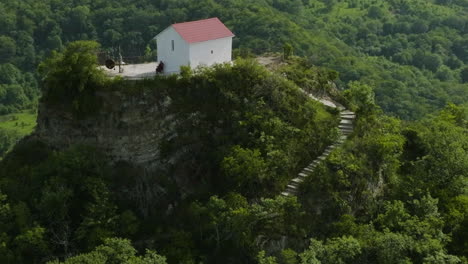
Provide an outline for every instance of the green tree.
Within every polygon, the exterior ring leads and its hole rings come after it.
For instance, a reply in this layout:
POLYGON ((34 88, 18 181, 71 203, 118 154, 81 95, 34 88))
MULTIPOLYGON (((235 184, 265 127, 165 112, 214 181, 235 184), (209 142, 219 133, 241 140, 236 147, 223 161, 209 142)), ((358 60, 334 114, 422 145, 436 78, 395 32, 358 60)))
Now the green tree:
POLYGON ((71 104, 75 113, 92 113, 98 105, 97 99, 95 95, 96 89, 102 86, 105 79, 103 73, 97 67, 97 58, 96 54, 99 48, 99 43, 88 41, 76 41, 68 44, 64 51, 60 53, 53 51, 51 57, 39 65, 39 71, 42 75, 44 79, 44 96, 47 101, 51 103, 66 103, 71 104))
POLYGON ((16 253, 19 260, 26 263, 28 262, 33 263, 35 259, 39 259, 47 256, 50 254, 50 250, 48 242, 46 236, 46 229, 42 227, 36 226, 23 232, 14 239, 14 243, 16 244, 16 253))
POLYGON ((452 72, 448 66, 442 65, 437 71, 436 76, 439 80, 445 81, 454 80, 452 72))
POLYGON ((9 151, 14 144, 17 139, 17 136, 12 132, 2 129, 0 129, 0 157, 2 157, 7 153, 5 152, 9 151))
POLYGON ((375 100, 375 96, 373 91, 371 87, 367 85, 356 82, 351 82, 349 89, 345 91, 345 96, 357 109, 361 113, 365 113, 367 114, 376 109, 375 100))
POLYGON ((258 263, 261 264, 277 264, 276 258, 271 256, 266 257, 265 251, 260 251, 258 254, 258 263))
POLYGON ((16 45, 15 41, 11 38, 7 36, 0 36, 0 64, 10 62, 14 57, 16 53, 16 45))
POLYGON ((9 203, 7 200, 7 196, 0 192, 0 251, 0 261, 3 263, 13 263, 15 257, 13 253, 12 249, 10 245, 11 238, 9 233, 14 226, 13 223, 13 212, 9 203))
POLYGON ((290 249, 286 249, 281 251, 281 263, 284 264, 297 264, 298 262, 298 255, 294 250, 290 249))
POLYGON ((104 244, 97 247, 92 251, 88 253, 82 254, 69 258, 63 262, 57 261, 51 261, 47 264, 61 264, 59 263, 68 264, 166 264, 166 258, 157 254, 153 251, 147 250, 144 256, 136 256, 137 251, 132 246, 129 239, 113 238, 109 238, 104 241, 104 244))
POLYGON ((286 61, 287 60, 293 55, 293 48, 291 44, 287 43, 286 42, 283 46, 283 57, 286 61))
POLYGON ((398 233, 386 232, 380 235, 375 234, 376 237, 375 244, 371 246, 376 248, 377 255, 377 259, 378 263, 384 264, 405 263, 411 263, 409 257, 409 253, 413 245, 412 240, 409 236, 398 233))
POLYGON ((462 82, 467 83, 468 83, 468 67, 464 67, 460 72, 460 75, 462 82))
POLYGON ((423 33, 427 32, 428 28, 429 28, 427 24, 424 20, 417 20, 412 24, 411 28, 412 32, 416 33, 417 34, 423 33))
POLYGON ((304 251, 300 256, 303 264, 330 264, 334 263, 341 264, 349 263, 357 258, 361 253, 361 246, 358 240, 352 237, 346 237, 342 236, 344 237, 328 239, 326 243, 313 239, 312 238, 308 250, 304 251))
POLYGON ((381 7, 377 6, 371 6, 368 11, 368 16, 375 19, 378 19, 383 17, 384 13, 381 7))
POLYGON ((233 181, 234 186, 237 186, 238 190, 243 190, 250 195, 254 194, 256 191, 256 186, 264 183, 267 179, 267 165, 258 149, 250 150, 252 149, 245 149, 240 146, 234 146, 228 156, 224 158, 221 165, 226 176, 226 179, 233 181))

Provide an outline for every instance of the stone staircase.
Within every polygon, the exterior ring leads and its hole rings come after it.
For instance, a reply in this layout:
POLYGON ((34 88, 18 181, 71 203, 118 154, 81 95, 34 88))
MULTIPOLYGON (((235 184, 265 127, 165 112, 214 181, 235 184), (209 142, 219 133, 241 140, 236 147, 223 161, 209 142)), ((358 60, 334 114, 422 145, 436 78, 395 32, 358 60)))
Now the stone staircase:
POLYGON ((290 181, 285 190, 280 195, 287 196, 296 196, 299 186, 314 170, 317 165, 326 159, 331 152, 336 148, 343 144, 347 138, 353 131, 353 123, 356 116, 355 113, 345 109, 341 107, 337 107, 341 110, 340 113, 341 120, 338 127, 340 131, 340 138, 331 145, 326 148, 322 155, 318 157, 313 161, 298 174, 298 176, 290 181))

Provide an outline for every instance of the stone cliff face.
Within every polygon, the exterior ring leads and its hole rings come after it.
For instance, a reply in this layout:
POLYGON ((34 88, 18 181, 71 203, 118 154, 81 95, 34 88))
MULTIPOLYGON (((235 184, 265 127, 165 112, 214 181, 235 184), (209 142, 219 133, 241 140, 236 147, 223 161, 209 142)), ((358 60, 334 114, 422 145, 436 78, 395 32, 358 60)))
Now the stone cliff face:
POLYGON ((82 144, 94 146, 108 155, 113 162, 124 161, 150 168, 158 165, 160 161, 160 154, 159 147, 161 139, 174 133, 174 118, 169 113, 170 98, 161 98, 149 92, 131 96, 120 92, 102 92, 96 95, 102 99, 102 104, 99 111, 94 115, 84 119, 78 120, 70 113, 59 110, 55 107, 49 107, 42 103, 39 107, 39 112, 36 130, 32 136, 58 149, 65 148, 73 144, 82 144))

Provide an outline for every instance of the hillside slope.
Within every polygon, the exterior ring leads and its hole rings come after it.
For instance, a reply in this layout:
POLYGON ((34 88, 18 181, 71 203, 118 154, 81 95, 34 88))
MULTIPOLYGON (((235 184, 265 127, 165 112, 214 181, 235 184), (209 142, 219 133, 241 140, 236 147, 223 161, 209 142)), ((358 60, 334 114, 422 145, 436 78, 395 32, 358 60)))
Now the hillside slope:
POLYGON ((167 257, 168 263, 314 263, 441 263, 466 263, 467 209, 466 183, 468 168, 467 108, 450 105, 436 115, 419 122, 406 124, 384 115, 375 103, 372 88, 354 82, 346 92, 340 93, 333 84, 334 72, 311 66, 306 59, 292 57, 270 72, 251 60, 238 60, 232 65, 222 65, 193 72, 185 68, 180 76, 158 77, 152 80, 132 82, 119 79, 109 80, 96 70, 95 42, 74 42, 63 53, 54 55, 41 66, 47 90, 42 99, 36 133, 21 142, 0 164, 0 197, 1 263, 41 263, 55 259, 63 260, 76 255, 65 262, 107 263, 117 257, 147 263, 166 263, 154 250, 167 257), (337 138, 338 111, 309 99, 304 91, 331 95, 357 113, 351 136, 340 147, 331 149, 297 189, 297 197, 284 197, 279 194, 293 177, 337 138), (145 256, 138 257, 128 238, 138 250, 151 249, 145 256), (112 155, 119 151, 127 155, 112 155))
MULTIPOLYGON (((336 111, 310 99, 292 82, 267 70, 252 60, 239 60, 232 64, 219 65, 194 72, 185 69, 181 76, 158 76, 154 79, 139 81, 106 78, 97 68, 95 54, 96 42, 73 42, 65 51, 50 58, 41 67, 46 88, 39 107, 37 128, 33 134, 20 142, 0 164, 0 187, 3 206, 21 209, 7 210, 6 216, 16 218, 26 217, 26 221, 18 224, 1 219, 6 241, 19 241, 32 232, 40 243, 28 246, 21 242, 4 248, 2 263, 19 263, 42 262, 53 257, 62 257, 96 247, 103 239, 113 236, 132 237, 146 247, 152 247, 149 241, 162 240, 154 243, 166 243, 155 228, 170 228, 179 213, 188 213, 187 205, 215 196, 235 195, 246 202, 276 196, 299 169, 323 151, 337 136, 335 129, 339 121, 336 111)), ((172 261, 176 257, 176 253, 166 252, 172 261)))

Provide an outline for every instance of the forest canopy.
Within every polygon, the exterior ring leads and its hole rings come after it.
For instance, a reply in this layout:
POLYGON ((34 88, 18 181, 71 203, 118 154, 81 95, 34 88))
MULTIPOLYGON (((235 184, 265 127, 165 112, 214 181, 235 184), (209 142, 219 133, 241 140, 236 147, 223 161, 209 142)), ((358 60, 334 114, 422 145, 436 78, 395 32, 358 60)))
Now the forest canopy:
POLYGON ((136 0, 63 0, 0 1, 0 114, 4 114, 0 131, 0 152, 9 154, 0 162, 0 263, 142 263, 203 263, 318 264, 322 263, 371 264, 376 263, 455 264, 468 262, 468 92, 468 4, 462 0, 313 0, 136 0), (112 162, 106 152, 93 146, 75 144, 63 149, 55 149, 36 138, 17 139, 32 130, 34 123, 22 121, 34 118, 40 96, 44 106, 57 108, 79 121, 101 111, 97 93, 118 91, 128 95, 151 92, 171 101, 170 115, 176 117, 175 133, 158 142, 164 165, 151 173, 126 161, 112 162), (180 76, 161 76, 141 82, 107 79, 96 69, 97 51, 112 54, 120 47, 124 57, 156 60, 156 45, 151 39, 171 23, 218 16, 236 35, 234 46, 235 63, 191 71, 185 68, 180 76), (297 198, 278 195, 298 172, 337 139, 338 112, 309 99, 302 91, 332 96, 357 114, 352 135, 341 147, 334 149, 300 186, 297 198), (284 62, 269 70, 248 59, 266 52, 284 52, 284 62), (190 188, 180 188, 181 169, 190 188))
MULTIPOLYGON (((107 154, 94 147, 76 144, 61 150, 55 150, 40 141, 32 139, 21 141, 0 165, 0 222, 2 246, 1 263, 136 263, 323 263, 465 263, 467 259, 466 243, 468 211, 466 178, 468 170, 467 107, 450 104, 440 111, 419 121, 407 123, 385 115, 375 103, 373 89, 366 84, 355 81, 345 93, 335 95, 358 114, 353 135, 343 146, 332 151, 328 159, 320 164, 300 187, 298 197, 285 197, 278 195, 292 177, 336 139, 337 111, 309 99, 301 90, 332 93, 333 87, 328 80, 336 76, 335 72, 310 66, 307 59, 292 58, 271 72, 253 60, 238 60, 234 63, 191 71, 187 69, 179 76, 159 76, 152 80, 131 82, 120 79, 93 82, 82 91, 120 92, 129 94, 152 92, 172 100, 170 112, 177 119, 176 134, 159 141, 163 159, 171 160, 152 174, 127 162, 111 163, 107 154), (174 176, 178 168, 184 168, 191 192, 180 188, 174 176), (146 191, 142 191, 142 181, 149 181, 146 191)), ((44 80, 48 87, 45 96, 57 89, 80 91, 78 84, 62 85, 54 80, 69 81, 59 67, 66 58, 88 58, 91 64, 96 63, 93 43, 79 41, 69 44, 62 53, 54 54, 48 62, 51 70, 44 80)), ((94 70, 79 69, 89 80, 93 80, 94 70)), ((86 112, 85 118, 101 108, 86 112)), ((61 111, 77 111, 63 107, 61 111)), ((59 107, 56 102, 48 107, 59 107)))
POLYGON ((144 0, 134 1, 81 1, 30 0, 26 1, 9 1, 0 3, 0 92, 0 113, 9 113, 34 106, 39 94, 38 79, 34 69, 54 50, 62 50, 67 42, 78 40, 96 40, 102 45, 102 51, 114 55, 119 46, 125 58, 140 57, 147 60, 155 60, 157 55, 153 37, 171 23, 218 16, 235 34, 234 45, 237 54, 258 54, 281 51, 285 44, 290 45, 296 55, 307 57, 313 64, 327 67, 339 72, 339 86, 345 90, 351 81, 360 81, 375 88, 377 102, 385 112, 403 119, 419 119, 428 114, 441 109, 448 103, 460 104, 467 101, 468 61, 468 10, 465 1, 445 1, 403 0, 382 2, 369 0, 321 1, 279 0, 270 1, 256 0, 148 1, 144 0))

